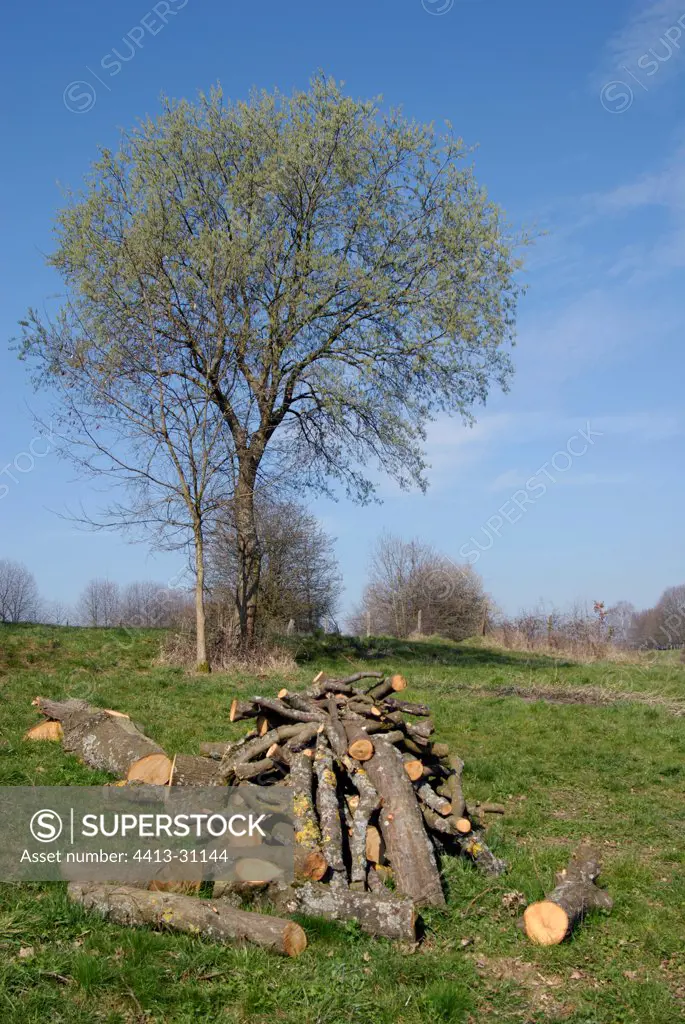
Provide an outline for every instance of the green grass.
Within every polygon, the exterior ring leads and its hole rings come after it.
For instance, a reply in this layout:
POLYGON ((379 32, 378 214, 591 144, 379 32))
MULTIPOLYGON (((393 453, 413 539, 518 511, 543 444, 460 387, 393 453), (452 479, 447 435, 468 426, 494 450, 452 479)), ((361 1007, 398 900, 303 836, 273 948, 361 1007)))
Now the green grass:
MULTIPOLYGON (((218 1021, 262 1024, 381 1024, 466 1021, 535 1022, 562 1020, 577 1024, 668 1024, 685 1019, 685 720, 674 713, 685 698, 685 668, 668 656, 652 667, 606 664, 586 665, 491 650, 478 645, 374 640, 359 642, 333 638, 294 644, 301 666, 285 683, 305 686, 319 667, 342 674, 369 666, 403 672, 411 683, 406 697, 431 702, 438 731, 466 761, 465 787, 468 798, 504 802, 509 813, 489 828, 491 847, 510 861, 511 871, 500 880, 485 879, 460 860, 443 863, 449 908, 426 914, 427 933, 417 951, 362 936, 356 928, 308 920, 309 949, 297 960, 282 960, 257 949, 214 945, 190 937, 121 928, 101 922, 67 903, 62 884, 0 885, 0 1006, 4 1022, 33 1023, 218 1021), (553 949, 534 948, 524 939, 502 897, 515 891, 534 901, 551 887, 554 873, 582 837, 596 841, 605 856, 604 882, 616 901, 612 915, 593 915, 568 943, 553 949), (639 693, 652 705, 621 697, 606 705, 532 702, 498 693, 511 686, 582 695, 639 693)), ((219 740, 243 731, 227 724, 228 703, 235 694, 272 693, 285 684, 283 677, 192 676, 155 665, 159 632, 0 626, 0 785, 94 784, 106 780, 50 744, 29 744, 20 737, 38 718, 30 703, 33 696, 75 696, 129 712, 166 750, 195 752, 201 740, 219 740)))

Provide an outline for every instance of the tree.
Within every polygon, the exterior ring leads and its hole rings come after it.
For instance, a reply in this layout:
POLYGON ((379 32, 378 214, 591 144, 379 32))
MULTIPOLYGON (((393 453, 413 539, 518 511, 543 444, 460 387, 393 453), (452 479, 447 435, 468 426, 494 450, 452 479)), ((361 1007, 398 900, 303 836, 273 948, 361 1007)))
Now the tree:
POLYGON ((42 323, 34 316, 26 326, 22 355, 33 362, 35 386, 51 388, 59 402, 53 412, 56 450, 88 475, 112 477, 122 483, 129 499, 114 501, 95 518, 83 513, 79 520, 96 529, 118 528, 151 537, 157 546, 171 548, 190 546, 195 578, 196 667, 208 672, 205 614, 204 547, 208 525, 234 484, 233 452, 225 422, 210 398, 183 375, 175 375, 166 364, 166 337, 145 322, 121 319, 117 346, 99 343, 94 325, 81 316, 79 306, 69 301, 54 322, 42 323))
MULTIPOLYGON (((342 582, 331 538, 307 509, 294 501, 279 501, 260 495, 256 502, 256 517, 260 556, 260 603, 262 619, 273 627, 283 629, 291 619, 298 630, 310 632, 334 616, 342 587, 342 582)), ((208 561, 211 584, 217 596, 228 595, 228 602, 233 608, 238 590, 239 564, 235 519, 227 510, 212 539, 208 561)))
POLYGON ((624 644, 628 642, 630 638, 632 625, 637 611, 634 605, 627 601, 621 600, 607 610, 605 621, 612 641, 619 644, 624 644))
POLYGON ((132 582, 124 588, 121 595, 119 614, 122 625, 130 627, 161 628, 175 626, 187 610, 187 596, 185 592, 150 581, 132 582))
POLYGON ((39 597, 37 585, 34 577, 24 564, 3 558, 0 562, 0 622, 17 623, 37 619, 39 604, 39 597))
POLYGON ((474 178, 467 150, 448 125, 444 134, 343 94, 333 81, 318 76, 308 90, 291 96, 254 94, 248 103, 227 103, 217 88, 194 104, 166 102, 161 115, 124 134, 119 152, 103 151, 84 190, 60 216, 57 250, 49 261, 68 282, 71 315, 62 315, 59 330, 46 330, 35 312, 24 325, 23 352, 44 357, 47 378, 57 379, 75 362, 88 367, 103 395, 133 351, 141 374, 148 374, 154 352, 154 382, 174 382, 213 404, 230 434, 235 461, 234 503, 239 564, 238 602, 242 635, 248 640, 255 634, 260 558, 254 494, 258 483, 286 464, 307 485, 325 490, 341 483, 353 498, 367 501, 375 490, 365 466, 375 463, 403 485, 425 486, 423 448, 425 422, 436 413, 458 414, 469 420, 495 384, 506 388, 512 367, 505 349, 512 342, 517 301, 518 242, 474 178))
POLYGON ((77 608, 79 617, 83 625, 91 627, 110 627, 120 623, 120 592, 117 583, 104 579, 93 579, 86 586, 79 599, 77 608))
POLYGON ((459 565, 430 546, 417 540, 407 542, 386 534, 379 539, 373 553, 369 574, 369 581, 365 589, 361 607, 354 616, 353 625, 359 633, 368 620, 374 632, 404 637, 416 632, 439 635, 458 641, 482 632, 488 609, 488 601, 483 591, 481 579, 471 567, 459 565))

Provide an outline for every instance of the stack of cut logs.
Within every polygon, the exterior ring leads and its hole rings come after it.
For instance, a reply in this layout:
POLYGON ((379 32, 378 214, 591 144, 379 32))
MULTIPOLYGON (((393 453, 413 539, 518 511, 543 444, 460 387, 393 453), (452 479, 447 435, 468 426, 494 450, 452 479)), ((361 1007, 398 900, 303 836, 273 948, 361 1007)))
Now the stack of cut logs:
MULTIPOLYGON (((266 900, 281 911, 355 921, 367 932, 405 941, 415 939, 416 907, 445 905, 437 854, 464 854, 486 874, 499 875, 506 864, 494 856, 482 838, 485 813, 503 813, 500 805, 467 805, 462 792, 462 760, 450 754, 447 744, 433 741, 434 728, 427 705, 405 701, 398 695, 407 687, 403 676, 361 672, 342 679, 330 679, 320 672, 306 693, 281 690, 277 696, 232 701, 230 721, 253 720, 254 728, 236 742, 201 744, 200 755, 177 755, 173 760, 123 714, 72 700, 59 702, 38 698, 33 702, 49 720, 29 730, 29 739, 56 739, 92 767, 106 770, 127 781, 176 786, 238 785, 287 786, 292 790, 295 820, 295 884, 250 885, 252 902, 266 900)), ((234 904, 245 896, 245 884, 214 883, 214 911, 207 919, 206 903, 166 885, 145 893, 132 887, 71 883, 70 896, 116 921, 130 923, 173 922, 174 927, 213 935, 249 939, 286 953, 299 952, 305 935, 291 922, 243 911, 234 904)))

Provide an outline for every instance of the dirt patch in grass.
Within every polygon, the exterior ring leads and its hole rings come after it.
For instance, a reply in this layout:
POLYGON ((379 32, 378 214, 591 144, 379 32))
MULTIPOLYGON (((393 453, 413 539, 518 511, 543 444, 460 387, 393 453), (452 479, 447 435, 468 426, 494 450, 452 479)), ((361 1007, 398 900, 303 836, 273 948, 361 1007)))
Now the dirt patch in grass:
POLYGON ((603 707, 619 704, 636 703, 651 707, 662 709, 675 716, 685 716, 685 700, 670 700, 659 695, 629 691, 625 692, 607 691, 597 687, 571 688, 523 687, 513 686, 481 687, 460 686, 459 689, 482 696, 517 697, 528 702, 543 701, 547 703, 562 705, 580 705, 603 707))
POLYGON ((500 991, 503 985, 511 984, 520 990, 522 997, 526 1003, 529 1014, 544 1014, 543 1020, 565 1020, 575 1011, 576 1006, 572 1000, 573 988, 581 982, 586 984, 593 979, 586 978, 585 972, 574 971, 566 978, 556 974, 543 973, 537 965, 525 961, 520 957, 506 957, 490 958, 480 956, 475 962, 476 969, 487 987, 500 991))

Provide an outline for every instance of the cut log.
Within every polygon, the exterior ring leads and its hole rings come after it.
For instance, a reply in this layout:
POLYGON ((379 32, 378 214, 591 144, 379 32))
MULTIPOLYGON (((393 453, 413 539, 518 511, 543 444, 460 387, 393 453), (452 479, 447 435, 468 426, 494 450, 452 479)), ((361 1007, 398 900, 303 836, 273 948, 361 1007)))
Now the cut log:
POLYGON ((465 808, 465 803, 462 788, 462 775, 464 764, 462 760, 456 756, 450 759, 451 770, 444 783, 455 817, 460 818, 464 816, 465 808))
POLYGON ((448 816, 452 813, 452 806, 450 802, 436 793, 428 783, 422 783, 416 787, 417 794, 424 804, 441 815, 448 816))
POLYGON ((374 751, 374 744, 362 727, 355 722, 346 722, 344 723, 347 740, 347 752, 349 756, 358 761, 364 762, 373 757, 374 751))
POLYGON ((233 773, 235 765, 245 763, 265 753, 273 743, 279 743, 297 737, 302 738, 315 736, 318 726, 312 723, 301 723, 280 726, 238 748, 232 748, 221 762, 220 773, 226 778, 230 777, 233 773))
POLYGON ((404 767, 405 771, 412 782, 416 782, 422 778, 424 774, 424 766, 422 761, 416 758, 412 754, 406 753, 403 755, 404 767))
POLYGON ((237 941, 250 942, 287 956, 297 956, 306 948, 307 940, 303 929, 294 922, 236 909, 227 902, 203 900, 189 896, 140 890, 134 887, 72 882, 68 888, 68 898, 103 917, 120 925, 145 925, 203 936, 215 941, 237 941))
POLYGON ((349 840, 350 864, 350 884, 353 889, 363 890, 365 888, 367 869, 367 828, 370 818, 380 807, 380 797, 371 782, 366 771, 349 757, 344 756, 341 760, 357 790, 358 796, 356 801, 350 800, 352 815, 349 840))
POLYGON ((213 761, 205 757, 192 755, 176 754, 174 758, 169 780, 170 786, 216 786, 225 785, 225 780, 220 774, 218 765, 213 761))
POLYGON ((328 864, 321 848, 321 834, 313 802, 313 760, 303 753, 293 755, 291 762, 288 783, 293 793, 293 809, 295 833, 295 874, 297 878, 311 879, 317 881, 323 878, 328 869, 328 864))
MULTIPOLYGON (((131 765, 126 778, 128 782, 138 782, 151 785, 165 785, 169 784, 173 768, 172 761, 164 754, 150 754, 135 762, 131 765)), ((202 761, 207 759, 197 758, 202 761)))
POLYGON ((127 778, 132 765, 152 754, 164 755, 162 748, 142 733, 138 727, 125 716, 109 714, 106 710, 92 706, 82 700, 70 700, 58 702, 38 697, 32 702, 49 718, 61 722, 63 731, 63 746, 65 751, 76 754, 89 767, 106 771, 120 778, 127 778))
POLYGON ((434 726, 432 721, 428 719, 417 724, 407 723, 406 728, 408 734, 415 742, 428 741, 434 730, 434 726))
POLYGON ((232 773, 238 780, 244 781, 256 779, 260 776, 267 775, 277 767, 275 761, 268 757, 260 760, 238 764, 233 766, 232 773))
POLYGON ((267 892, 267 896, 280 913, 297 913, 338 921, 356 921, 364 932, 389 939, 410 942, 415 940, 416 912, 412 900, 395 898, 388 892, 387 898, 380 898, 377 894, 332 889, 327 886, 307 884, 300 887, 271 887, 267 892))
POLYGON ((336 701, 334 696, 327 698, 326 705, 330 720, 326 728, 326 733, 330 746, 337 757, 342 757, 346 753, 348 742, 345 730, 340 720, 336 701))
POLYGON ((391 710, 420 717, 429 717, 431 713, 430 709, 427 704, 414 703, 391 697, 386 697, 383 704, 391 710))
POLYGON ((307 723, 312 722, 325 722, 326 717, 323 711, 300 711, 290 706, 283 701, 273 698, 258 697, 253 698, 255 702, 264 711, 271 712, 280 717, 290 721, 307 723))
POLYGON ((400 692, 408 687, 406 681, 401 675, 393 675, 367 691, 367 695, 371 697, 374 701, 379 701, 394 692, 400 692))
POLYGON ((556 887, 544 900, 532 904, 526 908, 523 918, 524 931, 533 942, 542 945, 555 945, 561 943, 584 917, 589 910, 596 909, 612 910, 613 901, 607 893, 596 885, 601 866, 597 852, 591 846, 581 845, 574 854, 568 866, 555 876, 556 887))
POLYGON ((230 707, 229 718, 230 722, 236 722, 247 719, 257 718, 260 713, 259 707, 254 700, 243 701, 236 698, 232 702, 230 707))
POLYGON ((460 834, 466 835, 472 831, 472 827, 471 822, 468 818, 461 817, 455 819, 454 823, 457 830, 460 834))
POLYGON ((316 803, 320 824, 322 848, 323 853, 333 873, 330 883, 339 886, 347 885, 347 880, 343 852, 342 830, 337 791, 337 781, 333 765, 333 754, 323 733, 318 736, 314 760, 314 769, 317 778, 316 803))
POLYGON ((366 857, 369 863, 375 866, 385 862, 385 845, 380 831, 374 825, 369 825, 367 829, 365 843, 365 849, 366 857))
POLYGON ((60 741, 63 737, 63 728, 59 721, 49 721, 39 723, 28 730, 24 736, 24 740, 39 741, 60 741))
POLYGON ((371 781, 383 802, 379 820, 389 859, 392 865, 398 891, 420 904, 443 906, 445 902, 433 848, 426 831, 413 786, 405 771, 402 756, 395 747, 382 740, 377 740, 374 756, 365 765, 371 781))

